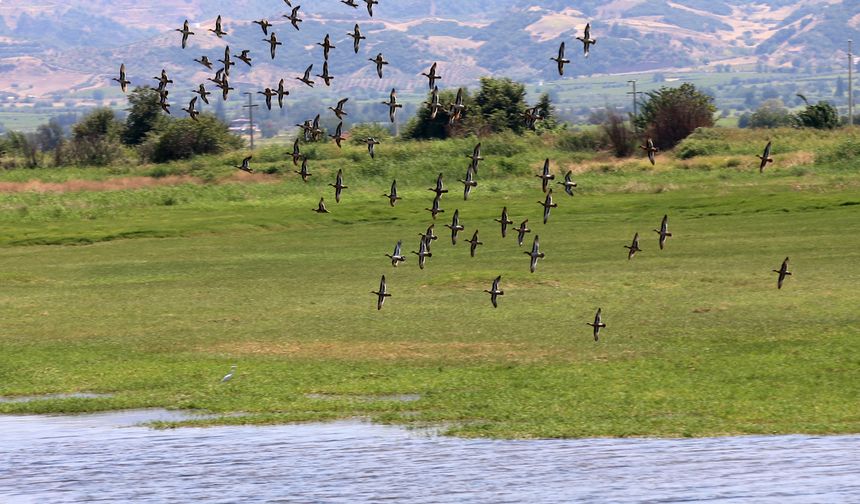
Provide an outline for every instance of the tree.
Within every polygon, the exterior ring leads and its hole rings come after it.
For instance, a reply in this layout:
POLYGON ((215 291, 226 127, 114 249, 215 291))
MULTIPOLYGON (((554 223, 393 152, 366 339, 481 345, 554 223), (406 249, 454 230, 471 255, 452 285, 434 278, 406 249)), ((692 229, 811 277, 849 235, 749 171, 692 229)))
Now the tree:
POLYGON ((484 77, 480 79, 481 87, 475 98, 475 102, 481 110, 481 114, 486 124, 495 132, 510 130, 520 134, 525 127, 522 117, 527 107, 525 99, 526 92, 523 84, 515 82, 508 78, 500 78, 484 77))
POLYGON ((606 120, 601 126, 605 136, 612 148, 613 152, 616 157, 627 157, 631 155, 635 148, 634 142, 635 138, 633 133, 627 125, 625 121, 624 117, 612 110, 607 110, 606 120))
MULTIPOLYGON (((431 109, 425 104, 419 108, 417 113, 408 124, 402 134, 405 139, 444 139, 456 135, 458 128, 449 126, 449 119, 448 106, 456 100, 457 90, 444 90, 439 92, 439 101, 443 106, 437 113, 435 119, 431 118, 431 109)), ((480 110, 474 102, 468 90, 464 88, 463 93, 463 102, 466 108, 462 115, 464 120, 469 118, 480 117, 480 110)), ((430 102, 430 93, 426 102, 430 102)))
POLYGON ((662 150, 671 149, 690 134, 698 127, 713 127, 716 108, 713 103, 713 98, 701 92, 692 84, 686 83, 676 88, 663 87, 656 91, 647 93, 647 100, 642 105, 639 116, 636 120, 637 127, 646 132, 654 141, 656 147, 662 150))
POLYGON ((37 128, 36 137, 39 149, 45 152, 52 151, 59 147, 63 141, 64 135, 62 127, 57 119, 53 118, 46 124, 41 125, 37 128))
POLYGON ((25 166, 29 168, 34 168, 39 166, 39 150, 37 144, 37 140, 35 135, 31 133, 25 133, 14 131, 10 131, 6 137, 6 144, 10 150, 18 154, 24 158, 25 166))
POLYGON ((114 111, 108 108, 99 108, 94 110, 72 128, 72 156, 75 162, 84 165, 104 166, 109 164, 119 157, 121 150, 121 144, 120 139, 123 133, 124 124, 117 120, 114 111))
POLYGON ((125 144, 134 146, 141 144, 150 132, 156 130, 164 124, 165 119, 161 111, 158 91, 149 87, 136 87, 128 97, 130 106, 123 138, 125 144))
POLYGON ((810 105, 802 95, 799 95, 807 104, 805 109, 797 114, 797 122, 800 126, 818 129, 833 129, 839 126, 839 116, 837 110, 829 102, 821 101, 814 105, 810 105))
POLYGON ((536 106, 542 120, 537 123, 536 128, 539 132, 550 131, 554 130, 558 128, 558 121, 555 113, 555 109, 548 93, 542 93, 536 106))
POLYGON ((748 126, 751 128, 774 128, 790 126, 794 123, 794 118, 787 108, 786 108, 781 100, 767 100, 750 116, 748 126))
POLYGON ((220 121, 213 114, 201 114, 196 121, 188 118, 169 121, 160 133, 153 133, 147 140, 150 160, 157 163, 180 159, 183 159, 202 154, 216 154, 239 148, 244 144, 242 139, 230 133, 227 125, 220 121))

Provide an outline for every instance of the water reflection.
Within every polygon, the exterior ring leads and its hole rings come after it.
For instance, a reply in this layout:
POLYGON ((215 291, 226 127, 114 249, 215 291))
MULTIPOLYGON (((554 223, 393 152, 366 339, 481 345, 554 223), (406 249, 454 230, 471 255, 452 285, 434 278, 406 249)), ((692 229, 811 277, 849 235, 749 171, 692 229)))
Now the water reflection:
POLYGON ((503 441, 454 439, 355 421, 266 427, 192 428, 160 431, 133 425, 144 421, 181 419, 186 414, 159 410, 75 416, 0 416, 0 503, 87 502, 100 499, 110 502, 376 502, 383 501, 435 503, 484 502, 672 502, 694 500, 733 500, 741 502, 860 502, 860 461, 859 436, 810 437, 792 436, 673 440, 633 440, 503 441))

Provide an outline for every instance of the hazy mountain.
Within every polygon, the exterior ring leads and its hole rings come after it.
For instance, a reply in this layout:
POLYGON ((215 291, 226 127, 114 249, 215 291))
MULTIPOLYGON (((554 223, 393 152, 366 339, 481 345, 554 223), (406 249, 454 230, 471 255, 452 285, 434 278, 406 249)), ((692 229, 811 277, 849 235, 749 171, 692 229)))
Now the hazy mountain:
POLYGON ((481 75, 494 74, 530 81, 558 78, 551 58, 562 40, 567 41, 568 76, 669 69, 711 64, 793 66, 806 70, 813 65, 834 66, 842 59, 845 40, 852 37, 860 42, 860 15, 856 0, 580 0, 574 4, 567 0, 494 0, 490 8, 485 0, 381 0, 371 20, 363 6, 354 10, 336 0, 308 0, 301 11, 306 19, 298 33, 280 16, 290 11, 282 0, 34 0, 0 7, 0 90, 14 91, 40 67, 43 79, 29 92, 36 95, 76 87, 106 85, 121 60, 128 64, 130 75, 144 82, 164 67, 185 81, 201 81, 210 73, 190 60, 205 53, 213 60, 221 55, 225 41, 235 49, 250 48, 255 59, 254 69, 244 69, 237 78, 252 83, 271 83, 274 78, 298 75, 309 63, 322 64, 317 42, 330 32, 338 48, 332 53, 331 70, 336 75, 335 86, 353 88, 420 87, 423 81, 414 77, 434 61, 441 62, 445 86, 471 82, 481 75), (269 60, 260 29, 249 21, 263 17, 277 23, 274 29, 285 43, 274 62, 269 60), (589 60, 582 57, 580 44, 574 39, 588 21, 598 42, 589 60), (381 51, 391 63, 386 81, 377 80, 367 59, 381 51), (368 37, 359 56, 353 54, 346 34, 359 21, 368 37), (179 49, 179 35, 172 31, 188 18, 197 33, 186 51, 179 49), (206 32, 219 12, 230 35, 221 42, 206 32))

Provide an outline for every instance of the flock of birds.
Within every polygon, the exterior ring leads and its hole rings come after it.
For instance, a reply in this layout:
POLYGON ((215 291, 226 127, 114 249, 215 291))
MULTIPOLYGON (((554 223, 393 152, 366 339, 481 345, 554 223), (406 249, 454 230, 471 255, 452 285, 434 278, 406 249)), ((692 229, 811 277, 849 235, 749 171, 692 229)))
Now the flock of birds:
MULTIPOLYGON (((455 100, 446 107, 440 103, 437 81, 442 79, 435 61, 428 70, 420 75, 427 77, 431 98, 426 104, 434 120, 440 110, 447 109, 450 125, 461 120, 464 113, 463 88, 459 88, 455 100)), ((305 183, 312 175, 308 166, 308 158, 302 154, 300 140, 317 141, 327 133, 320 126, 320 113, 315 118, 296 125, 301 129, 301 136, 295 140, 291 157, 297 173, 305 183)), ((328 87, 334 78, 328 66, 329 54, 335 47, 328 33, 322 42, 315 44, 322 48, 323 57, 322 72, 313 76, 313 63, 296 79, 312 89, 316 83, 311 77, 318 77, 328 87)), ((228 44, 214 76, 208 80, 221 90, 222 99, 226 100, 232 88, 229 82, 231 67, 236 65, 228 44)), ((550 170, 550 159, 535 177, 540 178, 544 199, 536 202, 542 206, 544 225, 548 222, 552 208, 558 207, 549 184, 555 177, 550 170)), ((480 163, 484 159, 479 142, 467 157, 469 162, 464 178, 459 180, 464 186, 463 196, 466 201, 478 183, 476 179, 480 163)), ((418 250, 411 252, 417 256, 419 268, 424 269, 428 258, 432 258, 431 245, 439 237, 434 234, 435 223, 420 234, 418 250)), ((283 44, 272 29, 274 24, 265 19, 252 21, 261 28, 271 59, 275 60, 277 48, 283 44)), ((445 188, 441 172, 430 189, 435 195, 428 211, 435 222, 438 214, 446 212, 441 207, 441 197, 450 191, 445 188)), ((350 98, 342 98, 334 107, 328 107, 340 121, 330 138, 340 147, 344 138, 343 119, 348 114, 344 108, 350 98)), ((290 94, 281 78, 277 86, 257 92, 265 97, 266 106, 271 110, 275 97, 280 108, 284 107, 284 98, 290 94)), ((156 78, 161 108, 169 114, 170 110, 168 85, 174 83, 163 69, 156 78)), ((183 110, 195 121, 199 114, 197 98, 208 104, 210 93, 203 82, 193 91, 196 95, 183 110)), ((535 273, 539 259, 546 257, 540 248, 539 236, 535 234, 530 251, 522 252, 529 257, 529 270, 535 273)), ((444 225, 450 230, 452 245, 456 245, 459 235, 464 229, 458 209, 453 212, 451 224, 444 225)), ((387 298, 392 296, 383 273, 378 289, 370 292, 377 297, 377 309, 381 310, 387 298)), ((493 307, 498 307, 499 297, 505 294, 500 287, 501 275, 493 279, 490 289, 482 291, 488 294, 493 307)), ((388 109, 390 122, 394 122, 397 110, 404 106, 397 99, 396 89, 392 89, 387 101, 382 102, 388 109)), ((584 58, 598 41, 592 37, 590 23, 585 26, 582 36, 575 38, 583 44, 584 58)), ((659 228, 653 230, 659 235, 659 249, 664 250, 668 238, 673 236, 668 229, 668 215, 664 215, 659 228)), ((524 125, 533 130, 542 117, 538 107, 526 109, 523 115, 524 125)), ((284 16, 295 30, 300 30, 300 6, 293 6, 290 0, 283 0, 292 11, 284 16)), ((598 342, 600 330, 606 327, 602 317, 602 309, 598 308, 592 321, 586 324, 592 327, 594 340, 598 342)), ((339 169, 334 183, 327 184, 335 189, 335 202, 340 203, 345 188, 343 170, 339 169)), ((385 254, 395 268, 407 259, 402 250, 402 241, 398 241, 391 254, 385 254)), ((572 61, 565 58, 565 43, 562 42, 555 57, 549 59, 556 62, 559 75, 563 75, 565 65, 572 61)), ((374 65, 378 78, 383 78, 385 66, 390 64, 381 52, 368 60, 374 65)), ((353 50, 358 55, 361 42, 367 38, 361 31, 359 24, 355 24, 353 31, 347 34, 353 41, 353 50)), ((189 37, 197 35, 186 20, 176 31, 181 34, 181 48, 186 49, 189 37)), ((507 236, 508 227, 514 224, 504 207, 498 220, 502 238, 507 236)), ((526 234, 531 232, 526 218, 518 226, 510 228, 517 233, 517 244, 522 246, 526 234)), ((650 137, 641 147, 653 166, 658 150, 650 137)), ((568 171, 563 181, 556 182, 571 197, 577 184, 572 179, 572 172, 568 171)), ((625 245, 629 261, 641 250, 638 231, 629 245, 625 245)), ((779 269, 773 271, 778 274, 777 286, 781 289, 785 278, 790 275, 787 256, 779 269)), ((209 32, 220 39, 227 35, 220 14, 209 32)), ((121 64, 118 78, 114 78, 125 93, 130 82, 127 78, 125 64, 121 64)), ((383 194, 393 208, 400 199, 395 179, 388 194, 383 194)), ((760 173, 772 161, 770 141, 760 158, 760 173)), ((483 244, 476 229, 469 240, 471 257, 475 256, 477 247, 483 244)), ((365 139, 369 156, 375 159, 375 147, 380 144, 378 139, 370 137, 365 139)), ((253 63, 249 50, 242 50, 235 58, 250 67, 253 63)), ((248 156, 235 168, 250 173, 252 156, 248 156)), ((215 65, 207 55, 193 60, 211 70, 215 65)), ((313 211, 322 214, 330 213, 322 196, 313 211)), ((362 0, 371 18, 378 0, 362 0)), ((338 0, 349 7, 358 8, 357 0, 338 0)), ((231 380, 235 367, 222 381, 231 380)))

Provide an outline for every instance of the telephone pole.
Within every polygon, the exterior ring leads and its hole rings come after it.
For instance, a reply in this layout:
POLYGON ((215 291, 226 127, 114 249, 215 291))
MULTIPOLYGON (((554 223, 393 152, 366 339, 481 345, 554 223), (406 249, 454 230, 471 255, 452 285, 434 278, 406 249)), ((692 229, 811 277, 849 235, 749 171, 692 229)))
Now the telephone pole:
POLYGON ((253 109, 259 106, 252 103, 253 94, 249 92, 245 92, 244 94, 248 95, 248 105, 244 105, 243 108, 248 108, 249 120, 250 148, 252 150, 254 150, 254 130, 253 109))
POLYGON ((853 66, 854 68, 852 48, 853 40, 848 40, 848 57, 849 67, 848 90, 848 123, 849 127, 853 127, 854 123, 854 107, 853 84, 853 66))
POLYGON ((642 93, 636 91, 637 80, 628 80, 628 84, 632 84, 632 92, 627 92, 628 95, 632 95, 633 105, 633 120, 634 128, 636 128, 636 120, 638 117, 638 106, 637 95, 642 93))

